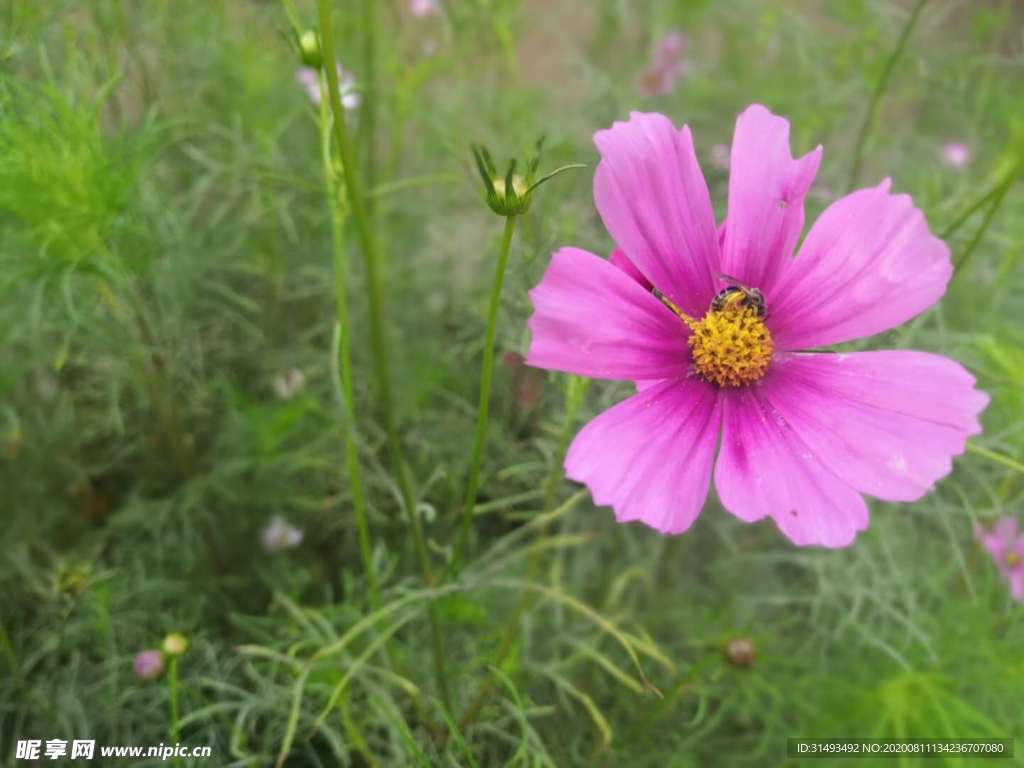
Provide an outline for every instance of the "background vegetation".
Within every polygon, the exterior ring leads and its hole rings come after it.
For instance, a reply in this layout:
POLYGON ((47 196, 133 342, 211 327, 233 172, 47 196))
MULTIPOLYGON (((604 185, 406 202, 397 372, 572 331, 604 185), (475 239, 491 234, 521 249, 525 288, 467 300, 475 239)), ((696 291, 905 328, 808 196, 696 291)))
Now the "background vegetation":
MULTIPOLYGON (((893 1, 443 0, 439 14, 415 17, 403 1, 334 4, 335 45, 364 102, 348 118, 369 190, 380 258, 396 417, 434 583, 424 584, 388 451, 370 345, 365 271, 344 195, 325 198, 318 110, 294 78, 299 63, 286 10, 274 1, 2 1, 0 6, 0 763, 12 762, 18 738, 95 738, 99 744, 212 744, 214 765, 451 765, 782 766, 787 737, 1024 737, 1024 615, 972 534, 972 522, 1021 513, 1024 490, 1024 192, 1011 179, 1024 151, 1024 10, 1015 1, 926 2, 899 58, 892 58, 913 4, 893 1), (542 187, 514 237, 497 333, 497 370, 473 536, 458 578, 449 569, 465 492, 488 295, 503 222, 484 206, 468 146, 483 141, 501 161, 548 137, 542 168, 597 161, 590 135, 633 109, 659 110, 691 126, 720 217, 728 175, 710 162, 713 145, 729 143, 735 114, 755 100, 792 119, 794 150, 824 143, 826 154, 809 202, 808 221, 846 188, 873 92, 878 110, 862 144, 861 182, 891 176, 947 238, 961 266, 941 306, 870 345, 938 351, 965 362, 992 397, 983 434, 938 489, 916 505, 872 504, 872 527, 847 551, 795 550, 769 523, 745 526, 710 502, 692 531, 676 539, 621 525, 561 476, 560 453, 577 427, 630 389, 523 369, 529 290, 558 244, 611 249, 591 202, 591 170, 568 173, 542 187), (368 589, 353 512, 335 342, 335 260, 347 254, 357 441, 379 598, 368 589), (668 95, 644 96, 637 83, 658 40, 673 28, 685 34, 685 69, 668 95), (172 631, 186 636, 172 718, 170 680, 140 681, 131 660, 172 631), (304 532, 298 546, 266 552, 260 534, 276 514, 304 532), (449 708, 435 673, 428 605, 440 625, 449 708), (757 658, 741 667, 723 651, 734 637, 751 638, 757 658), (944 144, 967 143, 971 160, 956 168, 942 161, 944 144), (303 373, 294 393, 274 381, 291 368, 303 373), (332 209, 345 229, 341 249, 332 253, 332 209)), ((315 27, 316 3, 296 2, 294 18, 315 27)))

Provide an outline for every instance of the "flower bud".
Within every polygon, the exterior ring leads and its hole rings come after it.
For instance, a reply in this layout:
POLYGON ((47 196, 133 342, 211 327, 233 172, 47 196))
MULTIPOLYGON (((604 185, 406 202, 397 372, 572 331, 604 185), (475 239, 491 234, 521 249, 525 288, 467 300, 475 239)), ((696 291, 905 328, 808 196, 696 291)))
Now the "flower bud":
POLYGON ((169 656, 179 656, 184 654, 188 647, 188 641, 181 633, 173 633, 166 636, 163 641, 162 646, 163 652, 169 656))
POLYGON ((89 564, 62 564, 57 565, 52 577, 53 592, 63 597, 76 598, 82 594, 87 588, 92 574, 89 564))
POLYGON ((542 184, 563 171, 584 166, 580 165, 564 166, 538 179, 536 177, 543 143, 543 139, 536 143, 535 154, 527 160, 525 173, 521 174, 517 173, 517 160, 512 158, 504 175, 499 174, 488 149, 483 146, 473 146, 472 150, 478 171, 484 184, 484 197, 491 210, 498 214, 506 217, 520 215, 527 212, 532 198, 532 193, 542 184))
POLYGON ((143 680, 149 681, 157 679, 164 672, 164 663, 163 656, 159 650, 149 649, 139 653, 134 657, 133 664, 133 673, 139 678, 143 680))
POLYGON ((322 67, 323 59, 319 33, 314 29, 308 29, 296 35, 296 44, 303 64, 307 67, 318 70, 322 67))
POLYGON ((752 639, 745 637, 736 637, 729 640, 725 647, 725 655, 730 664, 736 667, 744 668, 752 666, 756 657, 755 647, 752 639))

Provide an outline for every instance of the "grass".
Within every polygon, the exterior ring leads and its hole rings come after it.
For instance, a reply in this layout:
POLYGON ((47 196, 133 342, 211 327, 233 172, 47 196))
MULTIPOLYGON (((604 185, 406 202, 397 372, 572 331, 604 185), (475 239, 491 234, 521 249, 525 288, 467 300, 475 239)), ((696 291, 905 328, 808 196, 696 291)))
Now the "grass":
MULTIPOLYGON (((0 491, 4 524, 0 584, 0 764, 13 764, 18 739, 94 739, 101 745, 210 744, 215 765, 783 766, 787 737, 998 737, 1022 740, 1024 614, 973 539, 972 522, 1021 513, 1024 496, 1024 335, 1024 195, 1017 170, 1024 155, 1022 12, 1013 2, 928 1, 905 36, 915 2, 551 2, 444 0, 442 15, 417 20, 402 3, 331 3, 333 43, 346 70, 374 83, 345 122, 353 147, 347 163, 322 152, 327 117, 296 83, 291 24, 318 25, 317 2, 203 3, 11 0, 0 9, 0 491), (770 524, 743 525, 711 499, 690 533, 670 539, 615 522, 560 472, 567 441, 587 419, 627 395, 629 386, 533 371, 514 362, 528 348, 528 296, 556 247, 570 243, 606 254, 612 246, 592 206, 591 171, 568 172, 538 189, 528 212, 517 219, 497 315, 494 378, 471 531, 457 569, 452 562, 462 526, 490 298, 504 222, 486 207, 469 146, 482 142, 499 158, 528 156, 545 135, 541 175, 565 164, 597 162, 590 135, 633 109, 656 110, 691 125, 719 218, 723 215, 728 177, 709 163, 712 145, 729 142, 736 113, 755 100, 790 118, 795 153, 826 146, 806 220, 844 192, 853 166, 863 185, 890 176, 947 239, 960 269, 938 307, 867 345, 936 351, 964 362, 991 396, 983 433, 934 492, 915 504, 872 503, 872 526, 846 551, 794 550, 770 524), (655 40, 672 27, 687 34, 690 70, 667 96, 642 96, 635 85, 655 40), (132 656, 177 631, 190 640, 176 667, 174 717, 168 678, 146 683, 132 675, 132 656), (300 546, 272 554, 260 548, 260 532, 275 514, 303 529, 300 546), (749 668, 731 664, 723 651, 733 637, 751 637, 757 656, 749 668), (966 169, 944 166, 940 146, 959 139, 974 149, 966 169), (292 367, 304 373, 304 386, 287 400, 275 394, 273 378, 292 367), (346 193, 346 169, 362 179, 364 200, 346 193), (431 622, 445 669, 438 681, 431 622)), ((918 765, 913 755, 879 765, 918 765)))

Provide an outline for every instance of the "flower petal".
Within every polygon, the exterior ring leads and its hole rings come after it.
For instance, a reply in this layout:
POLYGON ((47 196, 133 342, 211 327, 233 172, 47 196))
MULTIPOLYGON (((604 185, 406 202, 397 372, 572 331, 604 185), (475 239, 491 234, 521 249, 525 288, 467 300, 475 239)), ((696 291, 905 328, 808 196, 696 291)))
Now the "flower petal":
POLYGON ((888 179, 877 187, 859 190, 833 203, 813 225, 796 258, 787 267, 768 299, 771 329, 778 349, 797 349, 839 343, 867 336, 897 326, 928 308, 941 297, 953 272, 947 245, 930 233, 924 216, 907 195, 890 195, 888 179))
POLYGON ((650 292, 608 261, 580 249, 564 248, 554 253, 541 282, 529 293, 535 310, 529 322, 533 337, 526 361, 528 365, 605 379, 663 379, 684 376, 689 362, 686 326, 650 292))
POLYGON ((795 355, 778 362, 762 388, 771 412, 786 421, 804 444, 824 466, 856 490, 886 500, 915 501, 932 489, 936 481, 952 470, 952 457, 963 452, 968 437, 981 431, 976 415, 987 405, 988 397, 974 388, 974 379, 960 364, 941 356, 916 351, 878 351, 848 354, 819 354, 795 355))
POLYGON ((1015 601, 1024 602, 1024 569, 1019 568, 1010 574, 1009 579, 1011 595, 1015 601))
POLYGON ((763 390, 767 385, 767 377, 762 388, 748 388, 729 393, 724 405, 722 443, 715 471, 715 484, 721 502, 726 509, 747 523, 770 516, 785 536, 799 546, 818 545, 835 548, 847 546, 868 523, 868 510, 861 496, 826 467, 804 440, 801 432, 775 409, 763 390))
POLYGON ((723 246, 721 271, 749 286, 759 288, 766 296, 791 255, 804 224, 804 199, 816 175, 822 154, 820 146, 795 161, 790 154, 788 121, 773 114, 763 106, 754 104, 738 116, 731 150, 727 224, 723 246))
POLYGON ((676 534, 687 530, 699 514, 707 494, 720 421, 719 397, 716 389, 693 377, 656 383, 599 415, 582 429, 570 447, 564 465, 569 478, 588 485, 596 504, 613 506, 618 522, 639 520, 662 533, 676 534))
POLYGON ((1011 516, 1006 516, 997 520, 993 525, 991 530, 991 534, 1004 542, 1006 547, 1010 547, 1017 541, 1019 527, 1017 519, 1011 516))
POLYGON ((617 248, 610 254, 609 261, 624 272, 647 291, 651 290, 653 286, 650 282, 622 250, 617 248))
POLYGON ((596 132, 594 140, 602 158, 595 173, 594 188, 595 203, 607 229, 617 244, 648 279, 686 313, 697 316, 702 315, 714 294, 713 276, 718 269, 719 253, 713 212, 707 187, 696 157, 689 128, 678 131, 664 115, 633 112, 628 122, 617 122, 609 129, 596 132))

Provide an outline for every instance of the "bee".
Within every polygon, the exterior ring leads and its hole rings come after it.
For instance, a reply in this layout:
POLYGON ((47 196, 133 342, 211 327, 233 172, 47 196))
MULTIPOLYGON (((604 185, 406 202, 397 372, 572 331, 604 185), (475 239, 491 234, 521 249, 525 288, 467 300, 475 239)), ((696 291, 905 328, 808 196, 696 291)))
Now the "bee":
POLYGON ((685 322, 688 321, 692 321, 692 319, 664 294, 656 288, 652 287, 651 290, 654 296, 666 306, 670 310, 685 322))
POLYGON ((718 292, 711 303, 710 310, 718 311, 740 307, 753 308, 757 316, 764 320, 767 316, 764 297, 759 289, 747 287, 734 277, 719 274, 719 279, 732 283, 718 292))

